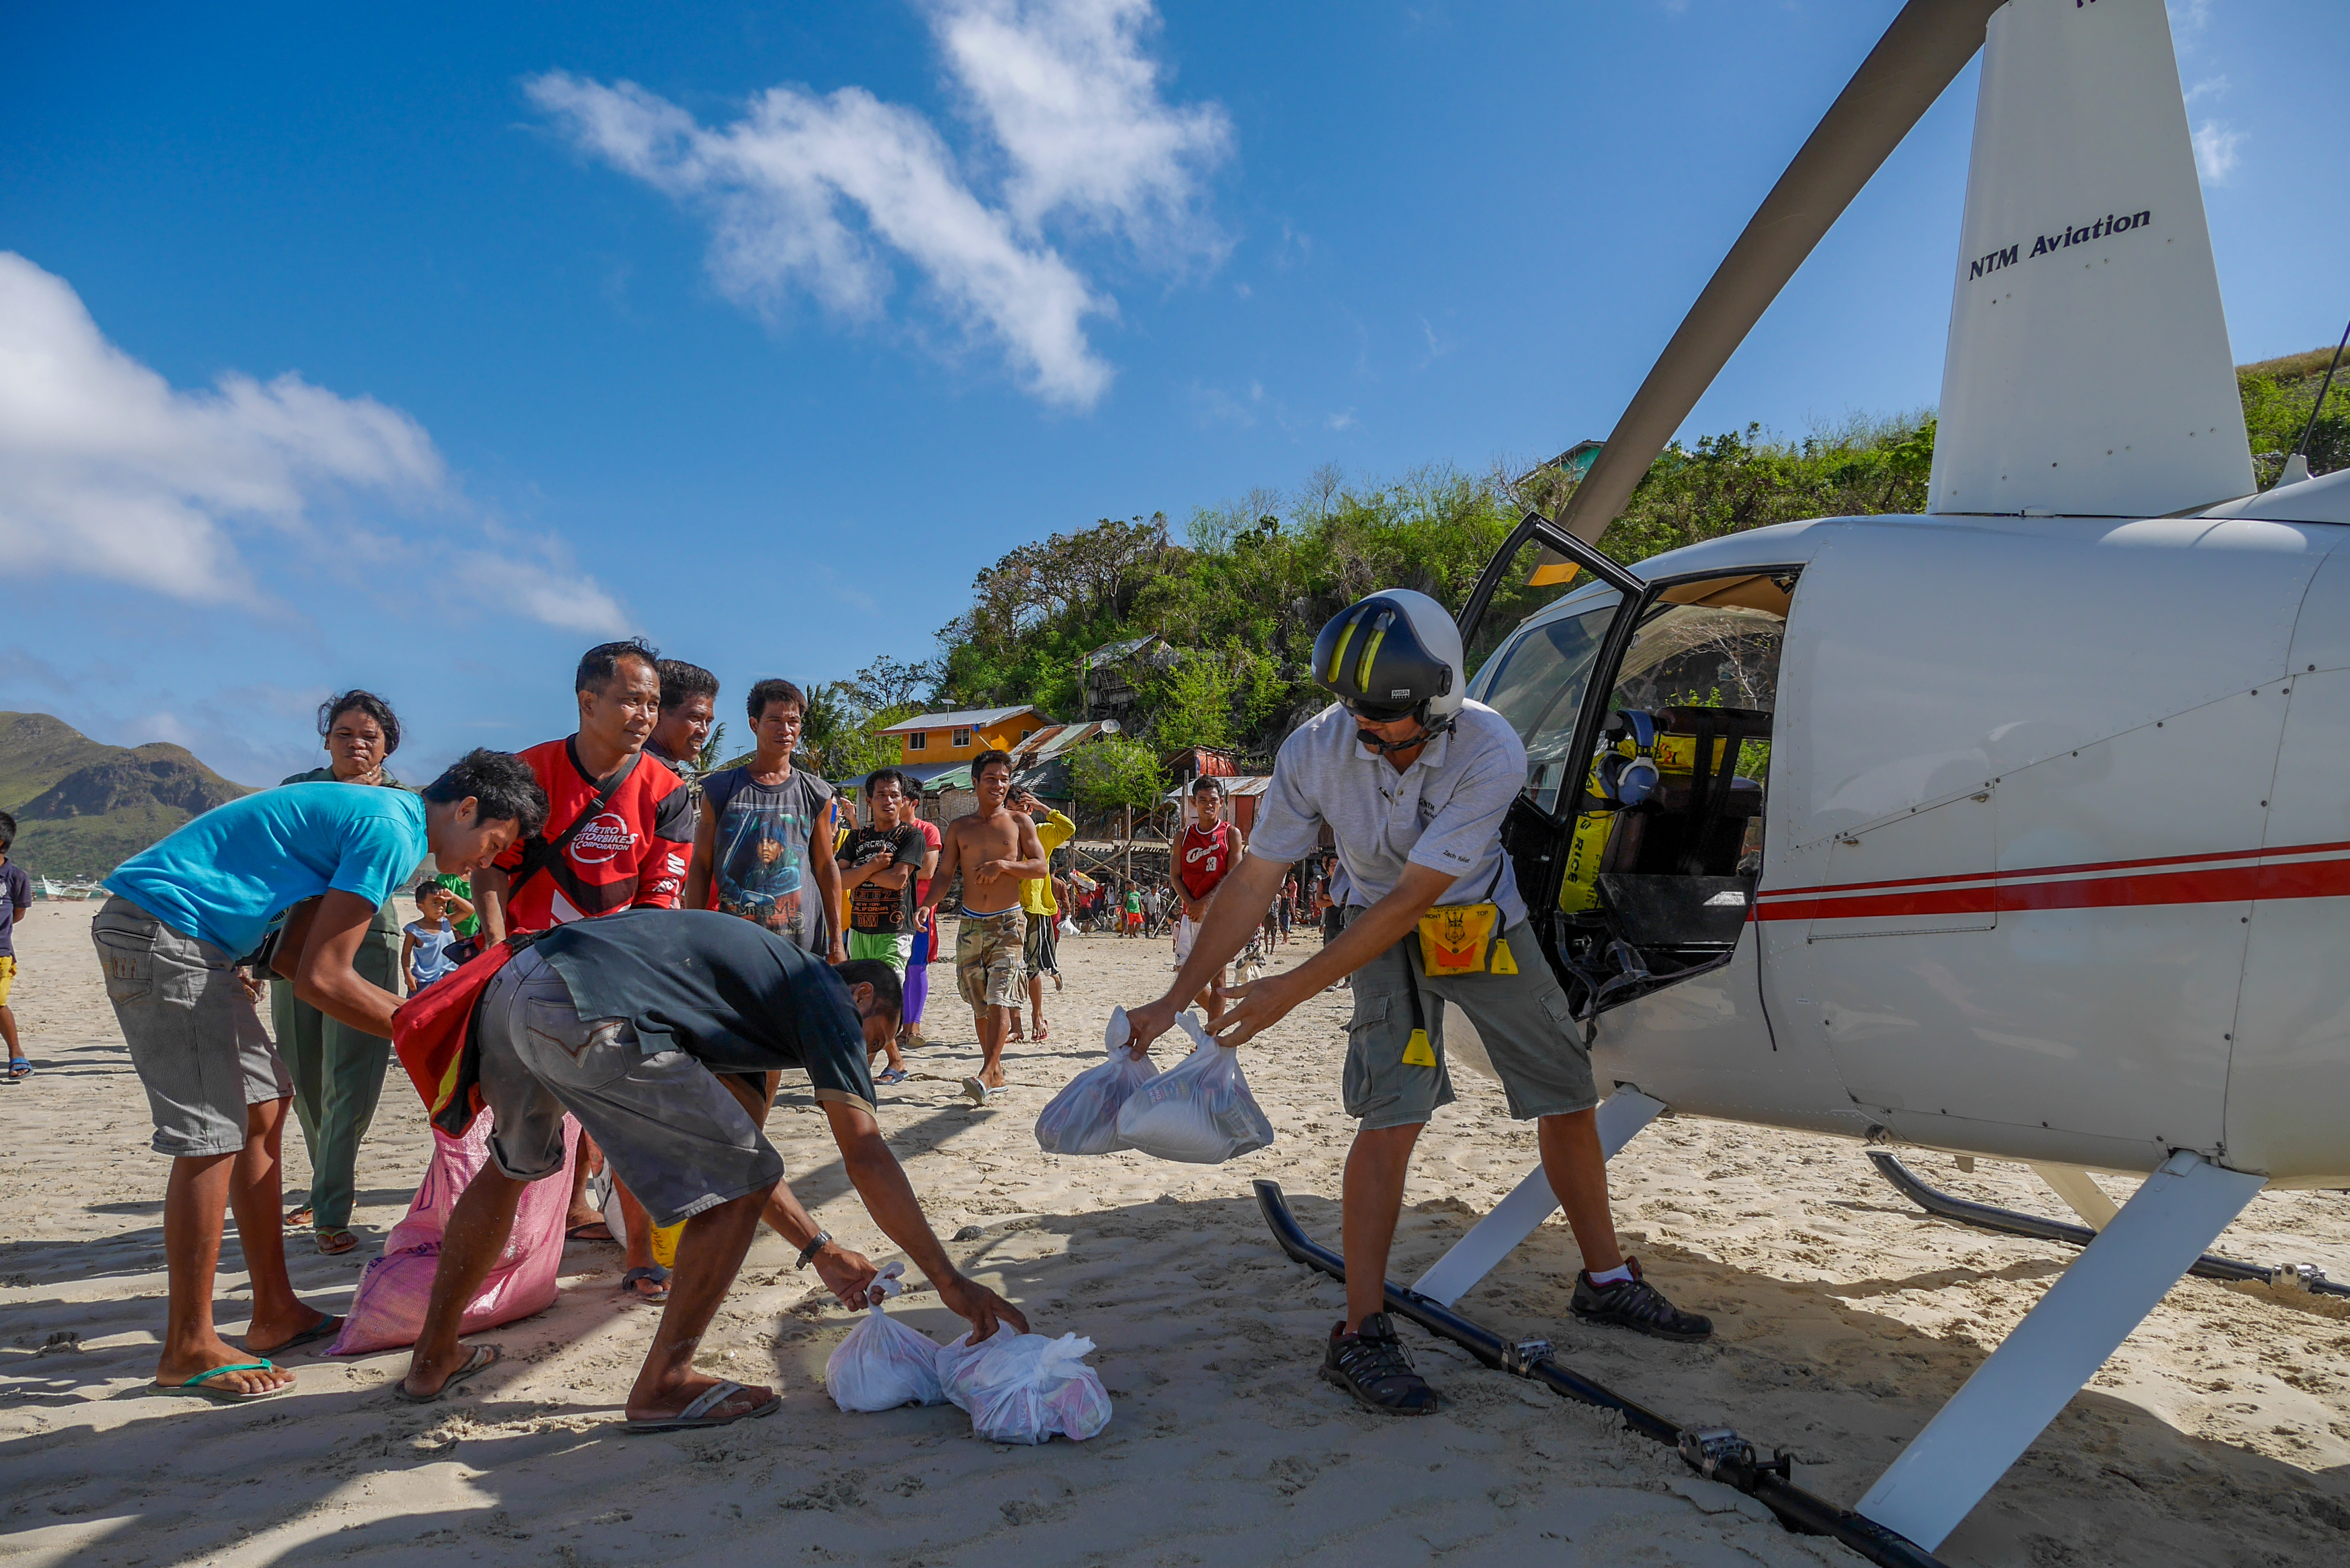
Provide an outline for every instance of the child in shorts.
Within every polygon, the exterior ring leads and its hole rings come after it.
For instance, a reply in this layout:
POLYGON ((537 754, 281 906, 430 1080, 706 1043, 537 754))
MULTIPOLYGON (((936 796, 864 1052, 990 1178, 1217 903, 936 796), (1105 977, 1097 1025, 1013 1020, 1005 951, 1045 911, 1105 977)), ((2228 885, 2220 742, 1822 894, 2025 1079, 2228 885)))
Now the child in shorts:
POLYGON ((458 940, 450 915, 451 895, 435 881, 421 882, 413 895, 422 919, 405 926, 400 964, 410 995, 416 993, 460 967, 449 950, 458 940))
POLYGON ((32 1064, 23 1054, 9 998, 17 971, 13 938, 15 923, 28 912, 33 895, 30 876, 8 857, 17 825, 12 815, 0 813, 0 1044, 5 1044, 7 1062, 2 1081, 12 1085, 32 1075, 32 1064))

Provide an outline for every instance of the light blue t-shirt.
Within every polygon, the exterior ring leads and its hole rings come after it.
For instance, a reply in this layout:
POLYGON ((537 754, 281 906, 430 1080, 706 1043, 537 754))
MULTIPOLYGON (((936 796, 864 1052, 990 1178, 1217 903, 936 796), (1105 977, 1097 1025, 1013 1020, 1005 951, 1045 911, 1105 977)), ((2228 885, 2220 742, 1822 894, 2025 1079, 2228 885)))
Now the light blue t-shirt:
POLYGON ((268 790, 214 807, 122 864, 103 883, 108 889, 137 904, 173 929, 210 943, 235 958, 253 951, 278 916, 298 903, 333 889, 352 893, 377 907, 408 881, 429 853, 424 801, 407 790, 331 783, 304 783, 268 790))

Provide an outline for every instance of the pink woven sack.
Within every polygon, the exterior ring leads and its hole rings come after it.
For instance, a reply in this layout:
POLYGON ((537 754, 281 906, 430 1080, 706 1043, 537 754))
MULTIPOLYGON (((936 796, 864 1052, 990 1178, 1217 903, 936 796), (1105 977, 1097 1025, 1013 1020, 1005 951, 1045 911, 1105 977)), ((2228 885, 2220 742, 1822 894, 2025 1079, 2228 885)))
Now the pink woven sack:
MULTIPOLYGON (((433 1129, 434 1156, 406 1214, 388 1238, 383 1253, 367 1265, 331 1355, 359 1355, 412 1345, 421 1332, 448 1215, 488 1156, 486 1144, 493 1127, 492 1114, 484 1108, 461 1138, 433 1129)), ((463 1317, 461 1332, 468 1334, 532 1315, 554 1303, 565 1235, 572 1164, 577 1156, 577 1124, 567 1116, 564 1126, 566 1158, 561 1171, 530 1184, 525 1190, 505 1247, 463 1317)))

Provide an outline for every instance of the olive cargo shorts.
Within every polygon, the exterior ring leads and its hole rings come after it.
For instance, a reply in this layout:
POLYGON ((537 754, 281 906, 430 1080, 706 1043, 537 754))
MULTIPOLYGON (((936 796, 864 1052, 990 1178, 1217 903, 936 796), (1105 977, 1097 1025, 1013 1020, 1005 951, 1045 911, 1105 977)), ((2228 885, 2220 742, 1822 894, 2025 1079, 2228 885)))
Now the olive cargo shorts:
MULTIPOLYGON (((1503 935, 1519 972, 1430 978, 1421 972, 1416 931, 1353 973, 1353 1005, 1343 1078, 1344 1109, 1367 1130, 1421 1124, 1455 1097, 1447 1069, 1442 1031, 1443 1002, 1459 1006, 1474 1024, 1503 1087, 1511 1116, 1523 1120, 1590 1109, 1599 1100, 1582 1030, 1528 926, 1519 922, 1503 935), (1416 983, 1435 1066, 1409 1065, 1403 1061, 1415 1026, 1412 987, 1416 983)), ((1355 906, 1345 912, 1348 923, 1364 912, 1355 906)))

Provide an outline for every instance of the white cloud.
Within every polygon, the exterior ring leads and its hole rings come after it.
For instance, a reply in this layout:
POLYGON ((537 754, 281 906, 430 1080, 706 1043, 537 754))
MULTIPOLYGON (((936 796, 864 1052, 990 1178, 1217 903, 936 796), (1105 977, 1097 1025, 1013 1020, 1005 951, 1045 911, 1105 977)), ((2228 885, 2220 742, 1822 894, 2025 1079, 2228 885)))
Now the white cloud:
MULTIPOLYGON (((0 548, 12 581, 51 571, 122 583, 181 601, 264 608, 275 602, 240 547, 256 532, 280 555, 296 551, 333 573, 360 568, 384 580, 442 579, 446 553, 430 542, 338 524, 328 537, 311 521, 314 508, 352 493, 369 493, 405 505, 446 507, 452 501, 443 463, 427 431, 411 417, 367 397, 345 398, 286 372, 265 384, 239 372, 224 373, 210 390, 182 390, 107 340, 69 284, 18 254, 0 251, 0 548)), ((472 597, 513 606, 553 626, 605 631, 626 619, 610 596, 587 578, 562 576, 560 553, 542 546, 525 558, 476 550, 457 563, 472 597)))
POLYGON ((232 524, 246 522, 281 530, 299 524, 317 493, 338 486, 432 493, 443 483, 442 463, 424 431, 406 416, 367 398, 345 400, 287 373, 265 385, 231 372, 212 391, 184 392, 105 340, 70 286, 18 254, 0 251, 0 535, 13 575, 51 569, 84 573, 196 601, 258 603, 261 597, 236 550, 232 524))
POLYGON ((1233 136, 1229 119, 1217 104, 1172 109, 1159 97, 1159 67, 1143 52, 1143 40, 1159 24, 1151 0, 946 0, 933 7, 933 25, 955 78, 1011 162, 1005 199, 1014 216, 1031 232, 1055 213, 1118 228, 1141 249, 1176 251, 1217 245, 1216 235, 1195 216, 1199 178, 1229 152, 1233 136))
POLYGON ((2215 119, 2207 122, 2193 131, 2192 141, 2198 167, 2204 180, 2214 184, 2224 184, 2240 162, 2241 150, 2249 134, 2232 129, 2228 122, 2215 119))
POLYGON ((2184 93, 2185 101, 2190 105, 2207 97, 2223 97, 2231 89, 2231 80, 2224 73, 2198 82, 2184 93))
POLYGON ((941 0, 930 13, 957 91, 1003 158, 1000 197, 993 202, 965 175, 952 150, 922 115, 850 86, 822 96, 783 85, 754 97, 742 119, 715 128, 631 82, 605 85, 554 71, 525 83, 527 93, 578 145, 678 200, 704 208, 714 224, 710 269, 722 290, 740 303, 771 313, 799 289, 851 321, 881 317, 900 261, 919 274, 948 318, 967 334, 996 344, 1028 389, 1053 403, 1089 409, 1106 393, 1114 373, 1086 336, 1089 318, 1115 318, 1118 306, 1043 234, 1046 224, 1120 235, 1145 259, 1173 264, 1200 254, 1221 254, 1221 242, 1197 213, 1199 179, 1230 147, 1230 126, 1217 107, 1173 109, 1159 98, 1159 69, 1140 47, 1156 16, 1146 0, 941 0))

